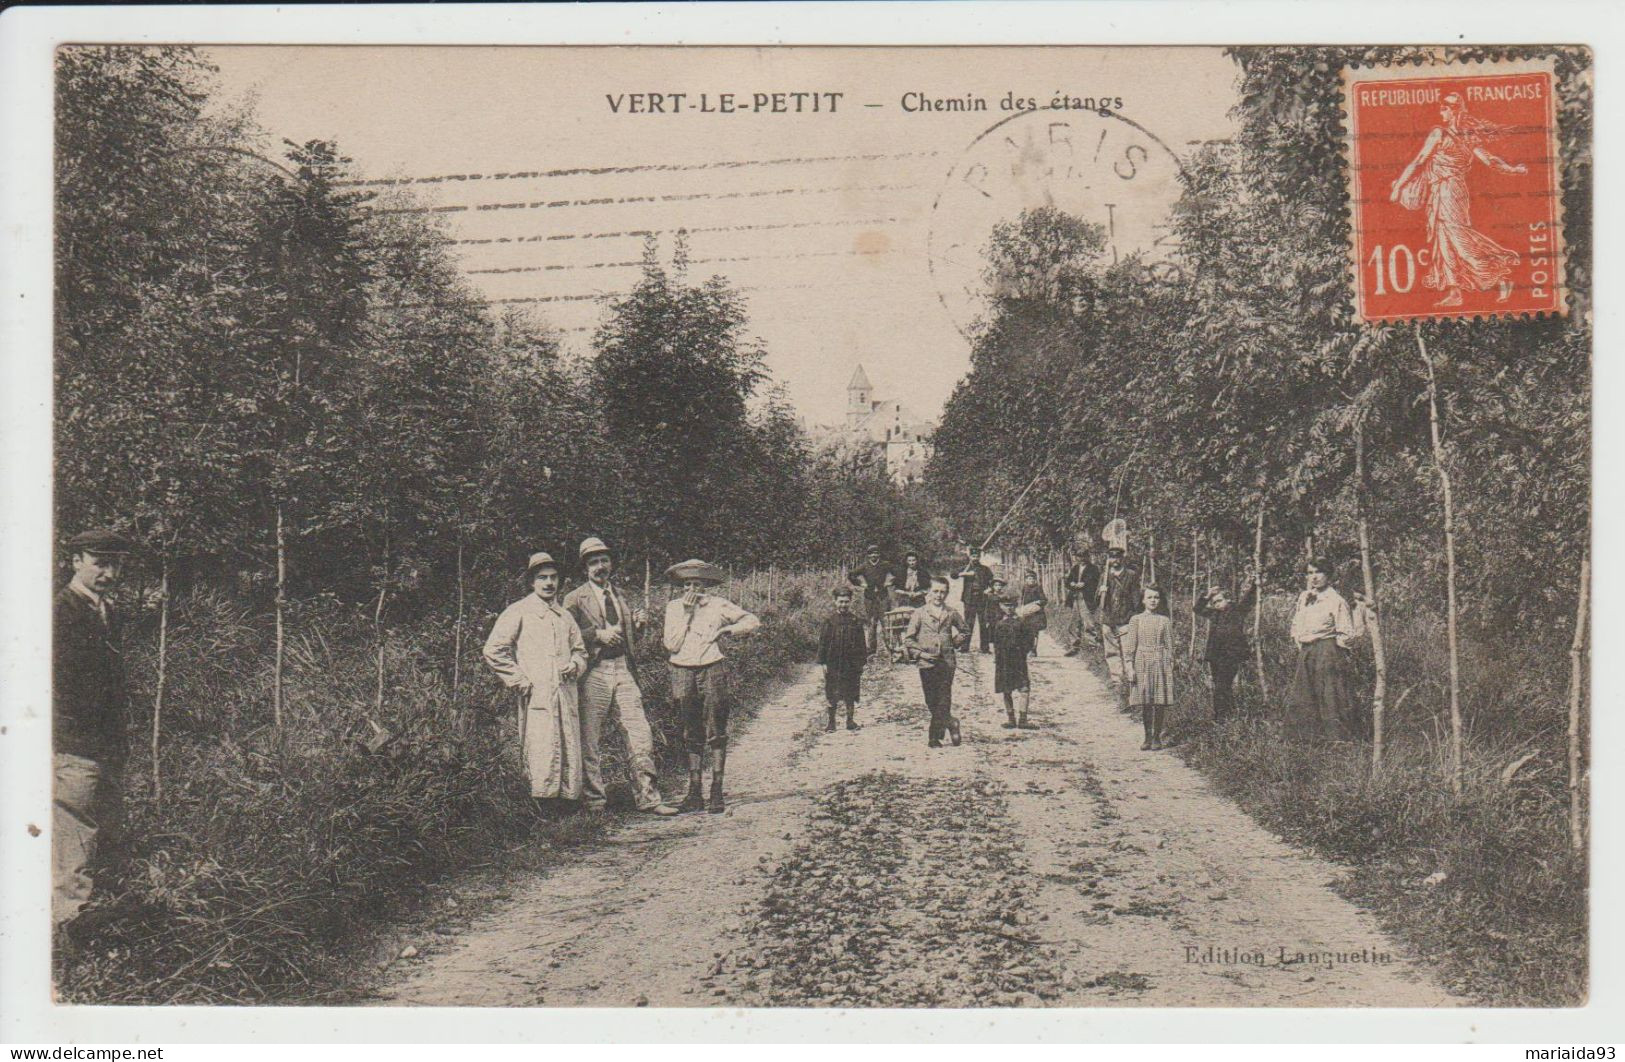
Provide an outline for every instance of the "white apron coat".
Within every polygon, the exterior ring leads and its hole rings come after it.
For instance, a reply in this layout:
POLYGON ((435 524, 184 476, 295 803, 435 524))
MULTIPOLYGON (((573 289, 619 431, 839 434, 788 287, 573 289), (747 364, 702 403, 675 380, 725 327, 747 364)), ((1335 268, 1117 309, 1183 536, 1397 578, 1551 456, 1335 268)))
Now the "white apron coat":
POLYGON ((486 661, 508 687, 522 691, 518 710, 520 749, 530 780, 532 797, 581 799, 583 776, 576 678, 563 679, 563 671, 574 663, 578 677, 588 666, 585 644, 577 624, 561 606, 532 594, 506 608, 497 620, 483 649, 486 661))

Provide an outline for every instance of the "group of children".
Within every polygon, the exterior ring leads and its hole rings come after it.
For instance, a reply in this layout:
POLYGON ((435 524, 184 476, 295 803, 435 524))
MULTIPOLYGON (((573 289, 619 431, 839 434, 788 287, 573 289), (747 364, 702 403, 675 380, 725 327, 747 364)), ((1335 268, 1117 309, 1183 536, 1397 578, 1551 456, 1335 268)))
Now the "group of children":
MULTIPOLYGON (((1118 683, 1124 706, 1139 708, 1144 728, 1143 750, 1163 749, 1168 710, 1174 702, 1174 651, 1172 622, 1164 606, 1164 593, 1154 585, 1138 587, 1138 573, 1124 564, 1121 552, 1113 549, 1100 592, 1102 641, 1113 680, 1118 683), (1118 609, 1108 607, 1113 588, 1126 599, 1118 609), (1130 612, 1135 596, 1140 610, 1130 612)), ((945 736, 958 746, 961 732, 951 710, 956 644, 968 651, 971 619, 946 606, 948 579, 933 576, 926 603, 915 611, 903 641, 906 656, 919 666, 925 699, 932 716, 927 743, 938 748, 945 736)), ((989 638, 994 655, 994 691, 1003 698, 1007 729, 1030 729, 1031 683, 1027 657, 1036 654, 1037 633, 1045 627, 1045 597, 1032 570, 1018 592, 1005 592, 1002 580, 993 580, 991 596, 999 610, 989 638)), ((818 660, 825 668, 829 731, 836 730, 838 710, 844 705, 847 730, 859 730, 855 715, 862 673, 869 653, 863 620, 853 611, 853 590, 845 585, 834 590, 835 612, 825 623, 818 660)), ((1253 579, 1234 603, 1222 589, 1212 587, 1195 604, 1196 614, 1210 621, 1205 656, 1213 677, 1213 704, 1215 720, 1221 722, 1232 712, 1232 683, 1249 650, 1242 618, 1257 600, 1253 579)))
MULTIPOLYGON (((903 639, 903 654, 919 668, 924 696, 931 717, 927 744, 939 748, 946 736, 954 746, 962 742, 958 720, 952 715, 952 681, 957 668, 956 648, 968 650, 971 628, 960 611, 947 607, 948 579, 932 576, 925 603, 915 610, 903 639)), ((994 690, 1004 701, 1007 729, 1035 729, 1029 718, 1031 690, 1028 657, 1036 654, 1037 633, 1044 628, 1044 598, 1034 570, 1019 593, 1002 592, 1002 581, 993 582, 998 614, 989 639, 994 656, 994 690)), ((818 661, 824 668, 828 732, 836 731, 841 708, 845 710, 845 728, 854 731, 861 728, 855 718, 863 670, 870 655, 865 622, 854 610, 854 590, 844 584, 833 591, 835 610, 826 620, 821 634, 818 661)))

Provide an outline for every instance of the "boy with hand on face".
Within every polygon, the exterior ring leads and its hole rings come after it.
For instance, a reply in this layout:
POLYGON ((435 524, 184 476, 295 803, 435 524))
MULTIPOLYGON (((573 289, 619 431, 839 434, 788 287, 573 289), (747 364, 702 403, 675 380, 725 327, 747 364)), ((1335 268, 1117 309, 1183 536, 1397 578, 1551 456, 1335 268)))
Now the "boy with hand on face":
POLYGON ((818 663, 825 668, 825 688, 828 711, 827 731, 834 732, 837 727, 837 708, 844 703, 846 711, 846 730, 853 731, 860 729, 854 718, 860 687, 861 677, 867 655, 864 622, 852 611, 853 591, 850 586, 839 586, 833 593, 835 611, 826 620, 821 634, 818 663))

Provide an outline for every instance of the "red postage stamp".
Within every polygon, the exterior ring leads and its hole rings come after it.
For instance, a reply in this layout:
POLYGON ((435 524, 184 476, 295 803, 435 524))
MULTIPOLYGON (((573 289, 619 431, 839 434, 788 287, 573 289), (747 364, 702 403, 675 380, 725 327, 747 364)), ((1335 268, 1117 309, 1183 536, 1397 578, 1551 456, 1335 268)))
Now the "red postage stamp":
POLYGON ((1537 61, 1350 68, 1343 71, 1356 306, 1365 321, 1564 313, 1562 211, 1552 65, 1537 61))

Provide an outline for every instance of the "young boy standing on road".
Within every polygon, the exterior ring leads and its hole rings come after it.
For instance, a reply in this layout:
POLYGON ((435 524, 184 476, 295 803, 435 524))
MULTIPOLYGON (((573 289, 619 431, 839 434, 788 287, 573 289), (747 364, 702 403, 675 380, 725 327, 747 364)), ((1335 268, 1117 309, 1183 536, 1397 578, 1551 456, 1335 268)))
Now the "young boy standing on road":
POLYGON ((956 666, 955 646, 965 635, 965 621, 958 612, 945 604, 950 586, 947 577, 935 576, 932 580, 926 604, 912 613, 904 640, 904 649, 918 665, 924 697, 930 713, 928 743, 931 748, 940 748, 945 733, 956 747, 962 743, 959 722, 952 714, 952 687, 956 666))
POLYGON ((1011 594, 999 598, 1001 617, 993 630, 994 652, 994 691, 1002 695, 1007 714, 1006 729, 1033 729, 1028 719, 1030 704, 1030 680, 1027 659, 1029 645, 1032 635, 1028 624, 1017 615, 1018 599, 1011 594), (1019 694, 1021 704, 1019 718, 1015 706, 1015 698, 1019 694))
POLYGON ((860 729, 854 718, 856 704, 859 698, 861 677, 867 654, 865 623, 852 612, 853 590, 846 585, 835 589, 833 596, 836 611, 826 619, 821 635, 818 662, 825 670, 825 689, 828 708, 827 732, 836 731, 838 705, 844 704, 846 711, 846 730, 853 731, 860 729))

